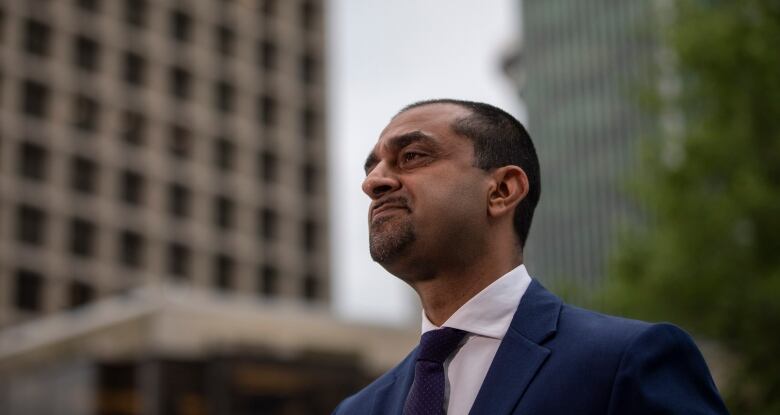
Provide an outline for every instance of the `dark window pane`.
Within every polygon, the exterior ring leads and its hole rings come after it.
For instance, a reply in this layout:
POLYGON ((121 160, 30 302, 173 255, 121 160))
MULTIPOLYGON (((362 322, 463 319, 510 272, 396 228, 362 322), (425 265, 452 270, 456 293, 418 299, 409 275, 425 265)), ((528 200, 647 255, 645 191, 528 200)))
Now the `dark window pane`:
POLYGON ((87 96, 80 95, 76 97, 74 113, 74 124, 77 129, 85 131, 94 131, 97 129, 99 117, 99 106, 97 101, 87 96))
POLYGON ((25 21, 24 36, 24 48, 29 53, 41 56, 45 56, 49 54, 51 33, 50 27, 46 24, 36 20, 30 19, 25 21))
POLYGON ((145 25, 145 22, 147 6, 146 0, 125 0, 124 5, 124 15, 125 21, 131 25, 141 27, 145 25))
POLYGON ((43 286, 43 276, 38 272, 23 270, 17 270, 15 278, 15 305, 17 309, 31 312, 40 311, 42 302, 43 286))
POLYGON ((75 255, 83 257, 94 256, 96 234, 97 232, 96 226, 92 223, 84 219, 76 218, 71 220, 70 233, 70 251, 75 255))
POLYGON ((260 274, 259 289, 261 294, 268 297, 274 296, 278 294, 278 283, 279 278, 277 269, 275 267, 268 265, 262 267, 260 274))
POLYGON ((122 171, 120 186, 121 192, 121 197, 124 202, 131 205, 143 205, 145 181, 143 177, 138 173, 131 171, 122 171))
POLYGON ((260 215, 260 228, 263 239, 270 241, 276 239, 278 230, 278 217, 277 213, 273 210, 269 208, 262 208, 260 215))
POLYGON ((235 151, 235 145, 229 140, 225 138, 219 138, 215 141, 215 145, 214 153, 215 159, 214 159, 216 166, 222 170, 232 170, 234 165, 235 151))
POLYGON ((308 139, 312 139, 316 138, 318 130, 318 118, 316 113, 313 109, 309 108, 305 108, 301 113, 300 117, 301 121, 301 132, 304 138, 308 139))
POLYGON ((267 95, 260 98, 259 103, 259 109, 260 113, 259 115, 261 123, 267 126, 272 126, 277 123, 278 109, 276 100, 272 97, 267 95))
POLYGON ((222 112, 229 112, 233 111, 234 105, 234 101, 235 93, 234 89, 232 85, 223 81, 219 81, 215 86, 215 104, 216 108, 222 112))
POLYGON ((303 278, 302 287, 302 294, 304 299, 309 302, 312 302, 317 300, 320 294, 320 282, 318 278, 313 275, 308 274, 303 278))
POLYGON ((71 162, 71 186, 73 189, 83 193, 95 193, 98 175, 98 167, 96 163, 91 160, 79 156, 75 156, 71 162))
POLYGON ((95 296, 94 293, 94 288, 89 284, 79 281, 71 281, 69 288, 69 308, 76 308, 91 302, 95 296))
POLYGON ((277 9, 277 5, 276 0, 258 0, 260 3, 260 10, 265 16, 270 17, 276 14, 277 9))
POLYGON ((99 54, 99 44, 92 39, 82 36, 77 36, 75 43, 75 54, 74 59, 77 66, 82 69, 89 71, 93 71, 98 68, 99 54))
POLYGON ((18 172, 20 176, 36 180, 43 180, 46 178, 48 155, 47 150, 43 147, 33 143, 25 142, 20 145, 19 150, 19 158, 20 162, 18 172))
POLYGON ((191 75, 186 69, 175 67, 170 70, 169 80, 170 82, 170 91, 173 96, 179 99, 186 99, 190 97, 191 75))
POLYGON ((190 130, 179 125, 175 125, 171 127, 169 147, 169 150, 172 155, 178 158, 186 158, 191 155, 192 139, 190 130))
POLYGON ((190 39, 192 27, 192 18, 184 12, 180 10, 175 10, 171 12, 170 22, 171 26, 171 34, 173 38, 179 41, 187 41, 190 39))
POLYGON ((262 67, 267 70, 272 70, 276 69, 277 65, 277 48, 275 44, 270 41, 266 40, 259 43, 259 50, 258 52, 259 62, 262 67))
POLYGON ((261 175, 263 180, 268 183, 276 181, 277 177, 278 169, 278 160, 275 154, 267 151, 260 154, 260 169, 261 175))
POLYGON ((22 110, 25 114, 37 117, 45 117, 47 113, 48 107, 49 90, 46 86, 35 81, 28 80, 24 82, 23 87, 22 110))
POLYGON ((79 7, 80 8, 87 11, 92 12, 98 12, 100 8, 100 0, 76 0, 77 3, 79 7))
POLYGON ((170 243, 168 250, 168 272, 177 277, 188 277, 190 272, 190 267, 191 253, 188 247, 179 243, 170 243))
POLYGON ((128 83, 132 85, 139 86, 143 84, 145 79, 146 61, 142 56, 132 52, 125 52, 124 56, 123 73, 123 79, 128 83))
POLYGON ((307 54, 300 57, 299 68, 299 76, 302 82, 306 84, 311 84, 316 83, 318 72, 318 68, 316 59, 312 55, 307 54))
POLYGON ((120 252, 119 254, 120 262, 124 265, 131 268, 138 268, 143 265, 144 245, 144 240, 142 235, 136 232, 128 230, 124 230, 120 236, 120 252))
POLYGON ((303 168, 302 177, 302 188, 306 194, 312 195, 316 193, 317 189, 318 177, 318 172, 315 166, 310 164, 306 164, 303 168))
POLYGON ((232 228, 234 225, 234 217, 235 203, 230 199, 224 196, 218 196, 214 202, 214 223, 219 227, 225 229, 232 228))
POLYGON ((317 242, 319 230, 317 224, 310 220, 306 220, 302 226, 302 235, 303 247, 306 252, 312 252, 316 250, 317 246, 317 242))
POLYGON ((185 217, 189 215, 190 207, 190 198, 191 198, 189 189, 180 184, 173 184, 169 186, 168 197, 168 210, 171 215, 178 217, 185 217))
POLYGON ((228 290, 234 287, 234 269, 235 267, 233 259, 226 255, 221 254, 216 257, 214 265, 215 281, 215 286, 221 290, 228 290))
POLYGON ((319 16, 318 13, 317 7, 312 1, 308 0, 304 0, 300 7, 300 18, 302 27, 307 30, 311 30, 315 28, 319 16))
POLYGON ((16 237, 18 241, 33 245, 42 245, 45 239, 46 217, 44 211, 35 207, 27 205, 20 205, 17 209, 16 232, 16 237))
POLYGON ((220 54, 228 56, 233 54, 235 41, 235 34, 233 30, 228 27, 224 26, 218 26, 216 29, 216 37, 217 49, 220 53, 220 54))
POLYGON ((122 119, 121 135, 123 140, 129 144, 140 145, 144 143, 146 122, 145 117, 140 113, 128 110, 123 112, 122 119))

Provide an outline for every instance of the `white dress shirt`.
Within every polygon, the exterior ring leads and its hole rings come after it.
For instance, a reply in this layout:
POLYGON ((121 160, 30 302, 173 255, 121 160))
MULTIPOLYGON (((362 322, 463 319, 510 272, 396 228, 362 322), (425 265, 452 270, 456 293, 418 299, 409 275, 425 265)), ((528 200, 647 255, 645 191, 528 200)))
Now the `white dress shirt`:
MULTIPOLYGON (((467 415, 472 407, 478 393, 500 344, 509 327, 521 298, 532 281, 523 264, 521 264, 492 283, 473 297, 456 311, 442 326, 454 328, 468 332, 459 349, 445 361, 444 368, 447 381, 445 388, 445 404, 448 415, 467 415)), ((429 321, 423 309, 422 316, 422 333, 440 328, 429 321)))

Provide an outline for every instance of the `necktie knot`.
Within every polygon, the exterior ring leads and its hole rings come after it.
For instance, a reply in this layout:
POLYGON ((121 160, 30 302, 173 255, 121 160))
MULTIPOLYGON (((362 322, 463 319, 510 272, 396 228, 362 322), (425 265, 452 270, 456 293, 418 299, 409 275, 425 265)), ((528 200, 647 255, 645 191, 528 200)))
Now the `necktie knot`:
POLYGON ((445 327, 443 328, 429 331, 423 334, 421 338, 419 352, 417 360, 429 361, 441 364, 453 353, 467 332, 457 329, 445 327))

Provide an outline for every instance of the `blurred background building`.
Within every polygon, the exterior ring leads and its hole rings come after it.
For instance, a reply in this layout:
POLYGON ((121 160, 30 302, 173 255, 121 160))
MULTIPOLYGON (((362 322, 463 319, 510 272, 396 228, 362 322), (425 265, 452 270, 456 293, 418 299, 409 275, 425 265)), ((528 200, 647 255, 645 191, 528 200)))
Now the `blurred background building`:
POLYGON ((331 318, 326 179, 324 2, 320 0, 275 1, 11 0, 0 4, 0 331, 0 411, 4 414, 71 413, 77 414, 328 413, 339 400, 401 357, 416 340, 406 332, 390 329, 373 333, 374 344, 361 340, 364 332, 331 318))
POLYGON ((528 110, 528 129, 535 142, 541 163, 542 197, 535 215, 526 256, 532 275, 562 290, 573 286, 570 300, 576 301, 599 288, 621 223, 639 218, 639 212, 627 199, 626 192, 630 179, 637 171, 638 146, 642 137, 652 133, 657 123, 638 107, 641 90, 653 87, 657 53, 657 32, 654 3, 640 0, 575 2, 566 0, 523 0, 522 5, 522 34, 515 52, 506 61, 507 72, 515 82, 528 110))

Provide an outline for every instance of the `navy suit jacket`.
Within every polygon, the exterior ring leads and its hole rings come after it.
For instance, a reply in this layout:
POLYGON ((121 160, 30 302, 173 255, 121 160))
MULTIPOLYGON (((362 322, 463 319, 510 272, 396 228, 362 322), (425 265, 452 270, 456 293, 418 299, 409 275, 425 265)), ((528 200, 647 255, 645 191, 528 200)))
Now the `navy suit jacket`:
MULTIPOLYGON (((516 414, 529 415, 600 414, 728 414, 705 363, 694 342, 684 331, 670 324, 654 324, 604 315, 567 305, 534 280, 525 293, 479 391, 470 413, 474 415, 493 415, 516 414)), ((401 363, 359 392, 343 401, 333 413, 339 415, 400 415, 414 376, 416 348, 401 363)))

